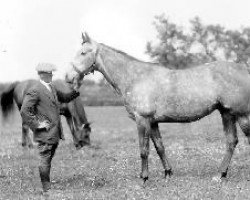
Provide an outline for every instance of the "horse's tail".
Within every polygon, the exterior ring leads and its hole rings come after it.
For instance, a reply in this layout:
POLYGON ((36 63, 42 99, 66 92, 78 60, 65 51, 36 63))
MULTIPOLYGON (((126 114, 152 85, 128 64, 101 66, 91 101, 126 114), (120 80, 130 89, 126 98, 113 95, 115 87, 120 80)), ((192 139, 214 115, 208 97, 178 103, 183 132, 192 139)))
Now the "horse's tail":
POLYGON ((3 118, 7 118, 8 116, 14 108, 14 90, 16 86, 19 82, 17 81, 18 82, 14 82, 9 85, 6 86, 3 91, 0 97, 1 107, 0 105, 2 112, 2 114, 3 118))

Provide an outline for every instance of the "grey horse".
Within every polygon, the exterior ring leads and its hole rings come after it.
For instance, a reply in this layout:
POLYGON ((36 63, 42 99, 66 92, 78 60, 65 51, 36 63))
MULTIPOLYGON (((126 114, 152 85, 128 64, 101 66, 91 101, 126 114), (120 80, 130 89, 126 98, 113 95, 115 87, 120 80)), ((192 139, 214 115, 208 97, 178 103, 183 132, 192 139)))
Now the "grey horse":
POLYGON ((135 121, 138 129, 140 153, 142 162, 141 178, 145 181, 148 179, 148 169, 149 139, 151 139, 161 160, 165 173, 165 177, 172 175, 172 168, 166 155, 161 135, 159 130, 158 123, 164 123, 175 122, 184 123, 196 121, 210 114, 216 109, 220 112, 226 138, 226 153, 220 166, 218 175, 215 176, 216 180, 226 177, 229 165, 235 148, 238 142, 236 123, 238 122, 242 130, 250 143, 250 76, 247 69, 244 65, 238 64, 231 62, 215 62, 182 70, 174 70, 166 68, 159 64, 144 62, 106 45, 94 41, 86 33, 82 35, 82 45, 75 58, 70 69, 66 74, 67 81, 75 84, 75 87, 79 87, 81 79, 86 75, 96 70, 102 73, 106 79, 123 99, 126 109, 130 115, 135 121))

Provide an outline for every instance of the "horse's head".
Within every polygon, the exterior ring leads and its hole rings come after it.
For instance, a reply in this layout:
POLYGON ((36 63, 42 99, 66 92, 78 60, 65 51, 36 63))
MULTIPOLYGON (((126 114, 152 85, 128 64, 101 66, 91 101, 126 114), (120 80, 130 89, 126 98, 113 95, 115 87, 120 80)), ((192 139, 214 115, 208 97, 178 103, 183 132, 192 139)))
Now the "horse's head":
MULTIPOLYGON (((79 149, 84 146, 89 145, 91 144, 90 140, 91 128, 87 118, 83 104, 80 97, 77 97, 77 98, 68 103, 65 103, 61 104, 60 109, 60 114, 65 116, 67 122, 69 126, 72 136, 74 144, 77 149, 79 149)), ((58 86, 58 85, 63 82, 55 82, 54 80, 55 85, 58 86)), ((60 85, 63 86, 65 85, 60 85)))
POLYGON ((70 122, 71 120, 72 122, 72 124, 71 124, 73 131, 72 129, 72 133, 74 142, 74 144, 78 150, 79 149, 84 146, 86 145, 90 145, 90 136, 91 130, 90 123, 88 122, 84 107, 83 106, 83 102, 82 104, 81 98, 77 98, 67 104, 68 110, 71 116, 70 122))
POLYGON ((75 144, 76 149, 80 149, 81 147, 86 146, 91 144, 90 140, 90 136, 91 130, 90 123, 87 123, 77 127, 75 133, 74 142, 74 146, 75 144))
POLYGON ((82 34, 82 42, 81 47, 78 51, 73 62, 71 62, 71 66, 69 71, 66 73, 66 77, 65 78, 67 82, 72 83, 79 88, 80 84, 80 83, 84 76, 96 70, 97 49, 97 43, 90 38, 87 33, 82 34))

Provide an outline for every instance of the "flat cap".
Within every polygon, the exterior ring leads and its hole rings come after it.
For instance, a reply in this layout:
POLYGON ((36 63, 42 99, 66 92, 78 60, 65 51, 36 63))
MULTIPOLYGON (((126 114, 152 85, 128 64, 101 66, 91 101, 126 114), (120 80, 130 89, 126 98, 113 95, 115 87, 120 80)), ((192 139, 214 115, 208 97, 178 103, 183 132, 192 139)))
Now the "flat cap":
POLYGON ((38 72, 53 73, 51 72, 56 71, 56 66, 50 63, 39 63, 36 67, 37 72, 38 72))

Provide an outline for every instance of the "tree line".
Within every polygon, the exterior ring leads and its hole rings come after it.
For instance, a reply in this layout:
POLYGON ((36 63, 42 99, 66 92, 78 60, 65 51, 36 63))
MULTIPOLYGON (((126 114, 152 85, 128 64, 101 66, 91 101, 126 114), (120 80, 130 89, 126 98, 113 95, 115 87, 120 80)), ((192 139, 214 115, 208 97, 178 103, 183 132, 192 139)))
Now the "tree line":
POLYGON ((151 57, 153 61, 160 63, 167 67, 181 69, 200 64, 220 60, 232 61, 247 64, 250 54, 250 27, 243 27, 238 30, 230 30, 218 24, 214 25, 205 25, 198 16, 189 21, 190 28, 186 30, 182 27, 172 22, 163 15, 160 15, 155 17, 153 24, 156 29, 157 35, 157 41, 153 42, 148 42, 146 46, 146 53, 151 57))

